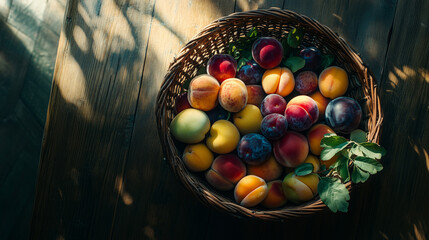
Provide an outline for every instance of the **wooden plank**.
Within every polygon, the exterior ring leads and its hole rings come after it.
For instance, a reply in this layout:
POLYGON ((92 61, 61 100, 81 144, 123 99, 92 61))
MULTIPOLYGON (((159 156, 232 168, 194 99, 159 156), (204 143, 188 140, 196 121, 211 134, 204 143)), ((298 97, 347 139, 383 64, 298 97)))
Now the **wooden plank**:
POLYGON ((385 55, 387 48, 389 32, 393 20, 396 3, 396 0, 386 1, 377 0, 361 2, 362 1, 355 1, 345 2, 341 0, 316 1, 306 0, 302 1, 286 1, 283 8, 291 10, 315 19, 321 23, 328 26, 346 40, 361 56, 363 60, 370 67, 379 83, 383 68, 385 55))
POLYGON ((63 28, 60 38, 43 144, 40 163, 36 197, 32 223, 31 237, 35 239, 106 239, 109 234, 108 230, 111 226, 118 193, 115 187, 116 179, 122 174, 124 161, 128 151, 143 68, 153 5, 152 1, 108 1, 70 0, 67 5, 63 28))
POLYGON ((11 6, 10 11, 8 15, 7 22, 18 29, 30 38, 35 39, 41 25, 43 14, 46 8, 47 0, 13 0, 11 6))
POLYGON ((12 1, 13 0, 4 0, 6 1, 1 1, 0 4, 0 20, 2 20, 6 21, 7 17, 8 17, 12 1))
POLYGON ((212 211, 203 206, 186 191, 178 180, 172 173, 163 157, 158 135, 156 130, 155 111, 156 96, 169 64, 187 41, 209 23, 215 19, 233 12, 235 2, 226 0, 220 1, 193 1, 183 0, 177 1, 157 0, 152 22, 148 51, 144 71, 137 113, 129 157, 123 178, 119 180, 119 188, 121 192, 112 235, 112 239, 136 239, 140 238, 155 239, 205 239, 206 234, 197 227, 190 231, 191 226, 186 226, 185 221, 191 221, 197 224, 195 220, 212 211))
POLYGON ((374 185, 373 192, 378 191, 377 198, 371 199, 369 212, 377 218, 369 217, 372 221, 372 233, 379 238, 392 239, 396 238, 407 239, 429 239, 429 189, 427 185, 429 181, 429 81, 429 17, 427 13, 429 2, 417 0, 407 1, 399 0, 397 8, 381 86, 381 100, 384 113, 384 121, 381 138, 381 144, 386 147, 388 154, 384 160, 384 170, 374 185), (384 216, 389 216, 388 222, 384 216))

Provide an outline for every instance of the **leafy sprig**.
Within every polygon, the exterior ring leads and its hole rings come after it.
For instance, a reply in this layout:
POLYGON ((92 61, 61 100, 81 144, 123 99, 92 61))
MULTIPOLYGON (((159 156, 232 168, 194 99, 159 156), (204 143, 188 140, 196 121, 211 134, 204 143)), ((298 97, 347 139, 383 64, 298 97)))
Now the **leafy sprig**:
MULTIPOLYGON (((334 212, 340 211, 343 212, 348 212, 348 201, 350 197, 345 185, 350 180, 354 183, 359 183, 367 181, 370 175, 374 175, 382 170, 383 166, 378 160, 386 154, 386 150, 378 144, 367 141, 366 133, 361 130, 354 130, 350 136, 350 140, 332 133, 324 135, 320 145, 323 149, 321 153, 321 160, 326 161, 331 160, 334 156, 338 157, 337 161, 326 170, 322 170, 318 173, 321 177, 318 186, 318 192, 321 200, 334 212)), ((295 170, 295 175, 302 176, 309 174, 313 171, 313 165, 306 163, 299 165, 295 170)))
POLYGON ((237 70, 238 70, 253 58, 251 53, 253 42, 257 39, 259 34, 258 33, 256 27, 253 27, 246 35, 245 37, 240 37, 238 41, 232 42, 229 44, 228 49, 228 54, 229 54, 234 57, 237 61, 237 70))

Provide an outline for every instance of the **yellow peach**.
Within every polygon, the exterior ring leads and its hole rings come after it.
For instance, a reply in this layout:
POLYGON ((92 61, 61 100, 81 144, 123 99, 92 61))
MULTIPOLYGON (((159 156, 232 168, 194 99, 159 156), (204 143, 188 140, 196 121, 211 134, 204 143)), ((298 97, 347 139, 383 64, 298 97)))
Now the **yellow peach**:
POLYGON ((327 68, 320 73, 318 82, 320 91, 323 96, 332 99, 343 95, 346 93, 349 83, 347 74, 345 70, 341 68, 336 66, 332 66, 327 68))
POLYGON ((244 109, 239 112, 235 113, 233 116, 233 121, 235 125, 238 129, 241 134, 244 135, 250 133, 256 133, 260 132, 260 129, 262 118, 263 120, 261 112, 257 106, 250 104, 248 104, 244 109))
POLYGON ((188 145, 184 150, 182 158, 185 164, 188 169, 195 172, 199 172, 207 170, 211 165, 213 161, 213 153, 209 150, 205 144, 201 143, 198 143, 200 144, 188 145))
POLYGON ((217 120, 211 127, 206 142, 207 147, 212 151, 219 154, 224 154, 234 151, 237 146, 240 139, 240 134, 238 130, 234 124, 226 120, 217 120))

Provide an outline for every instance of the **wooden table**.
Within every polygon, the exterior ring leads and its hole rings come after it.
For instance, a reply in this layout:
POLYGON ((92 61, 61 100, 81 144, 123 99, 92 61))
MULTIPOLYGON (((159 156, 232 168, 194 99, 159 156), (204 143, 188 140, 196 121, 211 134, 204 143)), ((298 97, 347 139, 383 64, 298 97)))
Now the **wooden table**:
POLYGON ((35 239, 244 239, 256 238, 279 239, 339 238, 344 239, 427 239, 429 235, 429 100, 429 2, 420 0, 374 1, 345 1, 341 0, 313 1, 308 0, 298 1, 269 0, 265 1, 225 0, 218 1, 164 0, 107 0, 103 1, 69 0, 60 38, 39 169, 36 198, 33 215, 31 237, 35 239), (327 211, 291 222, 266 222, 238 219, 204 206, 191 195, 171 172, 163 156, 156 128, 155 109, 156 96, 169 64, 186 42, 214 19, 235 12, 268 7, 278 7, 292 10, 316 19, 344 37, 361 56, 375 74, 380 89, 385 121, 382 128, 381 143, 389 152, 383 160, 384 170, 365 184, 357 186, 352 195, 348 214, 334 214, 327 211))

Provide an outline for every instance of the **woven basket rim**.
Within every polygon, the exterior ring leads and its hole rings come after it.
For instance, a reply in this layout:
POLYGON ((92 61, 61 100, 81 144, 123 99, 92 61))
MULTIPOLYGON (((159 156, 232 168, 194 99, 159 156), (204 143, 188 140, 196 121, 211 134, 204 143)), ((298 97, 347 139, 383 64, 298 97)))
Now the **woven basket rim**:
MULTIPOLYGON (((323 210, 327 209, 326 205, 322 202, 318 196, 314 199, 300 205, 288 205, 282 209, 268 210, 261 210, 243 207, 231 200, 223 196, 218 194, 210 188, 199 182, 199 178, 188 172, 177 153, 177 150, 169 130, 169 125, 171 120, 166 104, 167 100, 179 73, 184 67, 184 61, 188 59, 194 52, 199 42, 206 39, 219 32, 219 30, 234 22, 262 18, 282 18, 293 19, 297 25, 309 26, 324 36, 331 39, 335 39, 340 51, 345 53, 351 65, 356 66, 356 72, 358 79, 362 83, 362 88, 366 101, 366 105, 370 114, 368 121, 368 139, 369 141, 378 143, 383 116, 377 86, 375 83, 373 74, 364 63, 359 55, 345 40, 326 26, 321 24, 316 20, 289 10, 284 10, 277 8, 272 8, 268 9, 261 9, 244 12, 238 12, 216 19, 206 26, 185 45, 171 63, 160 89, 157 97, 156 112, 156 118, 158 131, 161 142, 164 155, 168 161, 170 167, 176 175, 190 192, 204 204, 237 217, 255 218, 265 220, 285 220, 310 215, 323 210)), ((345 185, 350 192, 354 184, 349 182, 345 185)))

